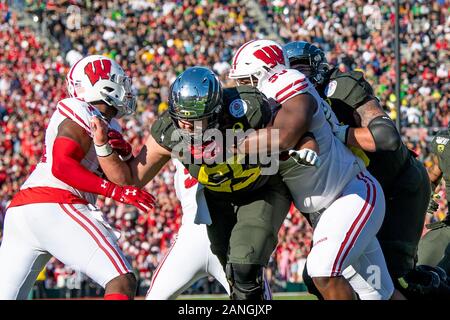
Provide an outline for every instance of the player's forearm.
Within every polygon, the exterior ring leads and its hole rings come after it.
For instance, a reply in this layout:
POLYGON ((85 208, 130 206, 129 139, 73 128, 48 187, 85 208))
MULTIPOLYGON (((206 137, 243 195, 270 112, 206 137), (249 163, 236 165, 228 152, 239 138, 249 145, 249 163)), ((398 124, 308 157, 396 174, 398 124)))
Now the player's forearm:
POLYGON ((150 136, 138 155, 134 158, 128 162, 131 173, 133 180, 133 184, 141 188, 151 181, 159 172, 162 168, 171 158, 171 153, 156 142, 154 138, 150 136))
POLYGON ((112 186, 111 184, 88 170, 80 163, 84 157, 84 152, 78 142, 66 137, 59 137, 55 139, 53 150, 52 174, 58 179, 74 188, 84 192, 86 192, 108 196, 108 186, 112 186))
POLYGON ((266 128, 254 131, 247 136, 237 147, 238 152, 242 154, 254 155, 259 154, 275 154, 279 152, 280 148, 280 144, 279 133, 278 129, 274 130, 271 126, 271 128, 266 128))
POLYGON ((442 171, 441 173, 440 169, 436 169, 432 167, 428 174, 430 181, 431 187, 434 192, 437 192, 442 176, 442 171))
POLYGON ((376 145, 373 137, 371 133, 368 128, 349 128, 347 136, 347 145, 357 147, 369 152, 375 152, 376 150, 376 145))
POLYGON ((111 155, 104 157, 97 156, 100 165, 104 173, 109 180, 121 186, 126 185, 136 185, 136 182, 134 181, 132 171, 128 162, 122 161, 114 151, 111 155))

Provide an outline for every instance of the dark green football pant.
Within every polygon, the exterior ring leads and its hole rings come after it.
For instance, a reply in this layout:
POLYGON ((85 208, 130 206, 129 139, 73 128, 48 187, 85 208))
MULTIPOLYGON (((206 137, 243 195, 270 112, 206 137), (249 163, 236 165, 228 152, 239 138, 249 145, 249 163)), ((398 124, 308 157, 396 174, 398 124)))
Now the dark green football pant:
POLYGON ((385 190, 386 206, 386 211, 384 220, 381 228, 377 236, 384 254, 388 269, 393 279, 397 279, 403 276, 415 267, 417 256, 418 244, 420 240, 423 228, 426 213, 431 193, 431 188, 427 172, 423 165, 415 159, 411 158, 411 163, 403 173, 399 175, 394 186, 387 193, 385 190))
POLYGON ((225 269, 226 263, 266 265, 278 242, 278 232, 290 208, 291 199, 289 191, 278 174, 270 177, 265 185, 253 191, 230 194, 213 192, 205 188, 205 196, 213 223, 207 229, 212 251, 219 259, 225 269))
POLYGON ((444 269, 449 276, 450 274, 450 225, 440 227, 429 231, 421 240, 419 244, 418 257, 418 264, 423 265, 438 266, 444 269))

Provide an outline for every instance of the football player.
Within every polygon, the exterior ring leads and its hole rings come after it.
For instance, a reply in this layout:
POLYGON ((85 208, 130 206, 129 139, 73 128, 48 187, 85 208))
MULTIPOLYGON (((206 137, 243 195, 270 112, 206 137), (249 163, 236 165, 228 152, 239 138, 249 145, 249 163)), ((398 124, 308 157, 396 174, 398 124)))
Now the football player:
MULTIPOLYGON (((443 220, 433 223, 427 225, 427 228, 431 230, 423 237, 419 243, 418 258, 418 265, 424 265, 437 266, 446 271, 447 275, 450 275, 450 218, 448 214, 443 220)), ((445 180, 447 202, 450 197, 450 150, 448 146, 450 139, 449 129, 439 131, 432 141, 431 145, 431 149, 433 156, 434 163, 429 171, 429 175, 432 185, 432 187, 435 192, 442 178, 445 180)), ((438 206, 435 197, 431 197, 430 204, 428 212, 433 213, 437 210, 438 206)))
POLYGON ((327 101, 338 120, 333 119, 333 113, 328 111, 328 118, 332 122, 335 135, 365 161, 367 168, 380 183, 386 195, 386 215, 381 228, 377 235, 384 254, 389 271, 394 280, 394 285, 406 295, 405 282, 406 275, 415 268, 417 249, 423 226, 425 214, 429 199, 430 193, 429 181, 426 170, 413 153, 404 144, 393 122, 384 112, 369 83, 365 80, 362 72, 354 71, 344 73, 328 65, 322 50, 315 46, 306 42, 298 41, 285 45, 284 49, 290 61, 291 67, 303 72, 315 86, 321 97, 327 101))
MULTIPOLYGON (((169 112, 164 114, 152 125, 150 137, 137 157, 126 163, 122 162, 115 153, 105 157, 98 157, 104 171, 111 180, 122 179, 122 184, 135 184, 142 186, 152 179, 173 154, 204 187, 200 190, 205 196, 212 222, 207 228, 212 251, 218 258, 227 276, 233 299, 262 300, 264 289, 262 272, 277 244, 279 229, 289 210, 291 198, 286 187, 278 175, 262 175, 262 164, 242 160, 236 161, 236 157, 221 159, 220 153, 227 154, 214 139, 205 139, 204 134, 208 128, 224 134, 227 130, 236 131, 263 128, 271 122, 272 114, 268 101, 259 91, 251 87, 245 86, 223 89, 219 81, 212 71, 203 67, 192 67, 183 72, 172 84, 169 99, 169 112), (199 138, 202 143, 195 143, 199 138)), ((94 119, 95 137, 96 144, 107 145, 107 129, 99 119, 94 119)))
MULTIPOLYGON (((6 213, 3 242, 0 248, 0 299, 26 299, 39 273, 52 256, 74 269, 84 273, 105 289, 105 299, 133 299, 136 289, 136 280, 131 267, 119 248, 116 235, 104 220, 95 205, 97 195, 108 197, 123 203, 133 205, 145 212, 154 206, 154 198, 145 191, 133 186, 120 186, 102 177, 96 153, 96 147, 92 142, 92 132, 90 126, 91 117, 96 114, 106 126, 113 130, 121 130, 116 119, 126 114, 132 114, 135 109, 135 98, 131 91, 131 82, 121 67, 113 60, 103 56, 93 55, 82 59, 72 66, 67 75, 67 85, 70 98, 59 101, 46 130, 44 152, 40 162, 11 201, 6 213)), ((100 147, 97 152, 105 157, 104 148, 100 147)))
POLYGON ((248 42, 239 48, 233 58, 229 77, 236 80, 238 84, 250 84, 256 87, 267 96, 277 110, 271 128, 258 130, 257 134, 251 135, 238 146, 238 151, 247 154, 252 152, 250 146, 255 145, 272 130, 278 130, 280 138, 278 142, 280 150, 289 152, 290 158, 280 163, 280 174, 287 185, 297 208, 303 213, 307 215, 313 226, 314 232, 313 239, 314 245, 307 259, 308 272, 322 295, 327 299, 355 299, 353 288, 342 274, 350 265, 366 280, 370 275, 372 266, 377 266, 381 280, 381 286, 372 285, 378 299, 403 298, 397 292, 394 296, 393 284, 388 272, 381 249, 375 236, 381 225, 384 215, 384 196, 380 186, 365 168, 362 162, 349 151, 334 135, 322 109, 326 108, 326 104, 305 76, 300 72, 289 68, 289 62, 278 42, 267 40, 258 40, 248 42), (317 142, 319 149, 320 166, 301 166, 295 160, 298 151, 294 149, 298 139, 309 132, 317 142))

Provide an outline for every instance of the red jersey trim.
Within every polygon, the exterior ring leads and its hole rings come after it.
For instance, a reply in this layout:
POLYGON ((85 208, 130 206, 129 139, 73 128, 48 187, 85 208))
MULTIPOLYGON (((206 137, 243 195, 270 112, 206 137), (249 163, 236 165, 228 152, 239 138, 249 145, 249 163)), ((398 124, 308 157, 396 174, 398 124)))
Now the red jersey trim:
POLYGON ((84 204, 86 205, 90 202, 77 196, 67 190, 57 188, 49 187, 34 187, 21 190, 14 196, 8 208, 26 205, 36 203, 54 203, 77 204, 84 204))
POLYGON ((278 97, 284 93, 288 90, 301 83, 305 81, 305 79, 303 78, 298 80, 297 80, 293 83, 291 83, 286 86, 282 89, 276 93, 275 98, 276 99, 278 100, 278 97))
POLYGON ((294 95, 298 93, 302 93, 300 92, 308 87, 308 84, 306 83, 299 87, 294 89, 284 96, 279 98, 277 100, 279 104, 283 104, 283 103, 294 95))
POLYGON ((71 109, 65 104, 63 102, 59 102, 59 106, 58 110, 65 116, 72 119, 72 120, 79 121, 79 123, 86 131, 90 132, 90 128, 84 121, 81 117, 80 117, 71 109), (72 117, 69 116, 63 112, 63 110, 69 113, 72 117))

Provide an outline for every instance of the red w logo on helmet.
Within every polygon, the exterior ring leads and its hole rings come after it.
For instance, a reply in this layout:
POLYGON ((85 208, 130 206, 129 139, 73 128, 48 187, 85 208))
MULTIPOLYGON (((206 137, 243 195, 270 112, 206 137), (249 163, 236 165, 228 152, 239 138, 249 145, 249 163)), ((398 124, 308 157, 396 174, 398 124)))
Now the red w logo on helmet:
POLYGON ((271 45, 262 48, 254 52, 254 56, 259 59, 263 61, 271 68, 275 67, 278 64, 283 64, 285 63, 283 53, 281 49, 277 46, 275 45, 271 45))
POLYGON ((96 60, 87 64, 84 69, 85 73, 88 77, 92 85, 96 84, 100 79, 100 78, 105 80, 109 79, 110 75, 111 67, 111 61, 109 60, 103 59, 105 60, 96 60))

